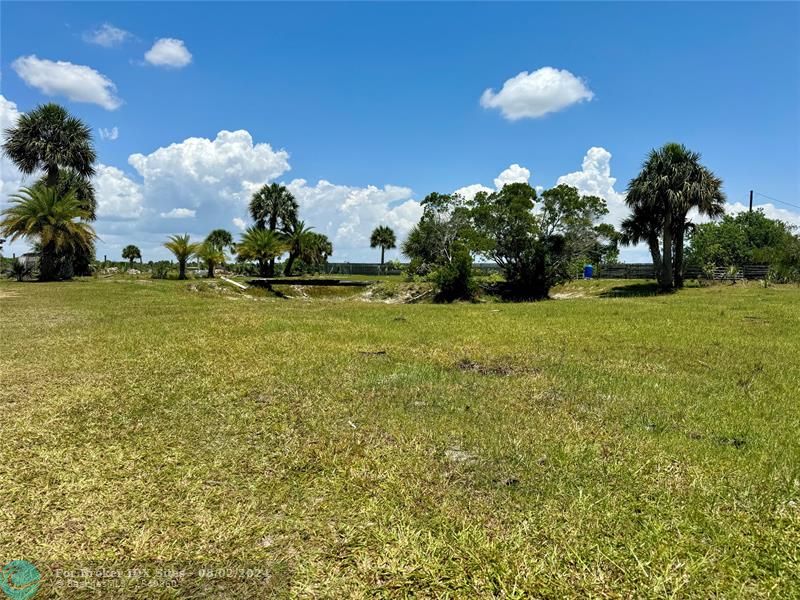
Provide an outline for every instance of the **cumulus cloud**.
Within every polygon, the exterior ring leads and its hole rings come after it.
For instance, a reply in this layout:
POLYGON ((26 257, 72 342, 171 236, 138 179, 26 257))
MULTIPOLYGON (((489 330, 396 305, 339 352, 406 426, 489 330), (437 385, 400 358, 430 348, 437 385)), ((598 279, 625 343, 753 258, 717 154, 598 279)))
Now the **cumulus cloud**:
POLYGON ((494 180, 495 189, 493 189, 482 184, 473 184, 456 189, 454 193, 459 195, 469 201, 473 199, 480 192, 490 193, 501 190, 506 184, 515 183, 528 183, 531 176, 530 170, 515 163, 502 171, 494 180))
POLYGON ((186 66, 192 62, 192 55, 186 47, 184 42, 180 39, 168 38, 163 38, 156 41, 150 49, 146 52, 144 57, 147 63, 156 66, 172 68, 181 68, 186 66))
POLYGON ((419 203, 413 199, 413 192, 410 188, 392 185, 359 187, 335 184, 325 180, 318 181, 316 185, 309 185, 305 179, 295 179, 287 185, 298 201, 302 217, 319 232, 328 236, 333 243, 336 260, 370 260, 368 253, 370 232, 378 225, 387 225, 395 230, 398 239, 402 240, 423 213, 419 203))
POLYGON ((557 179, 556 185, 566 184, 577 188, 581 194, 597 196, 606 200, 609 212, 604 220, 616 226, 628 215, 629 211, 624 202, 625 194, 615 191, 616 178, 611 176, 611 162, 612 154, 603 147, 593 147, 588 150, 583 159, 581 170, 563 175, 557 179))
POLYGON ((473 200, 477 194, 481 192, 492 193, 494 190, 481 184, 474 184, 462 187, 455 190, 454 193, 464 198, 469 201, 473 200))
POLYGON ((188 138, 182 142, 159 148, 149 154, 134 154, 129 157, 129 163, 143 179, 144 193, 147 198, 169 198, 173 204, 196 208, 215 208, 224 203, 240 207, 246 204, 251 194, 262 184, 272 180, 289 170, 288 153, 284 150, 275 150, 267 143, 254 144, 251 134, 244 130, 232 131, 220 131, 214 140, 203 138, 188 138))
POLYGON ((118 128, 115 126, 110 129, 104 128, 99 128, 99 133, 102 140, 108 140, 112 141, 118 139, 119 135, 118 128))
POLYGON ((161 212, 160 214, 161 218, 176 219, 195 218, 197 212, 193 209, 178 207, 180 208, 174 208, 167 212, 161 212))
POLYGON ((512 121, 524 118, 538 118, 550 113, 559 111, 573 104, 590 100, 595 96, 583 80, 568 71, 549 67, 544 67, 530 73, 524 71, 506 81, 498 93, 490 88, 485 90, 479 101, 484 108, 499 109, 505 118, 512 121))
POLYGON ((118 168, 101 164, 96 169, 96 173, 93 181, 95 188, 97 203, 97 213, 98 219, 111 220, 126 220, 140 218, 144 212, 144 198, 139 185, 128 177, 118 168))
MULTIPOLYGON (((16 192, 27 178, 17 169, 16 165, 7 158, 4 154, 0 153, 0 206, 1 208, 8 196, 16 192)), ((18 110, 17 105, 0 94, 0 144, 5 143, 5 133, 6 129, 14 127, 22 113, 18 110)))
POLYGON ((134 36, 130 33, 122 29, 115 27, 107 22, 95 30, 84 32, 82 39, 88 43, 99 45, 108 48, 120 45, 127 40, 134 36))
POLYGON ((38 58, 35 54, 18 58, 12 63, 12 67, 27 84, 50 96, 64 96, 73 101, 96 104, 108 110, 115 110, 123 103, 116 95, 116 86, 111 80, 91 67, 79 65, 64 61, 54 61, 38 58))
POLYGON ((247 224, 245 220, 241 218, 237 217, 234 217, 231 222, 239 231, 243 231, 247 228, 247 224))
POLYGON ((531 175, 530 170, 517 164, 512 164, 498 175, 498 177, 494 179, 494 183, 497 190, 501 190, 505 185, 513 183, 528 183, 531 175))

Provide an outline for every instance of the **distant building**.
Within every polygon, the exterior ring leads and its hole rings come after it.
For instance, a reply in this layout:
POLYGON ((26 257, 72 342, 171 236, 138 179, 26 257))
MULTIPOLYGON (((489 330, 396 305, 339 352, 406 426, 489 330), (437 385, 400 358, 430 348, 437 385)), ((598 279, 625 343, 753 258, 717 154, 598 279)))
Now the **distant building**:
POLYGON ((22 265, 28 268, 33 269, 37 267, 40 258, 37 253, 28 252, 30 253, 25 253, 19 256, 17 259, 22 265))

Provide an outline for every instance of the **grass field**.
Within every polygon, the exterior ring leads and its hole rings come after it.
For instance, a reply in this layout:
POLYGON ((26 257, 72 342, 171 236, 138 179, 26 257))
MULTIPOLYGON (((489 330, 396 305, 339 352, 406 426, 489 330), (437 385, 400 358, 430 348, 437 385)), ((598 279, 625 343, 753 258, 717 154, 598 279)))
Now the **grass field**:
POLYGON ((208 292, 187 282, 107 279, 48 284, 0 282, 0 409, 0 561, 25 557, 44 571, 41 597, 312 597, 419 596, 482 597, 799 597, 800 582, 800 287, 726 286, 688 289, 670 296, 627 296, 623 282, 576 284, 558 292, 570 299, 527 304, 394 305, 335 298, 301 301, 208 292), (134 564, 249 568, 266 578, 176 576, 171 587, 145 588, 134 578, 123 578, 124 591, 78 591, 51 586, 57 568, 134 564))

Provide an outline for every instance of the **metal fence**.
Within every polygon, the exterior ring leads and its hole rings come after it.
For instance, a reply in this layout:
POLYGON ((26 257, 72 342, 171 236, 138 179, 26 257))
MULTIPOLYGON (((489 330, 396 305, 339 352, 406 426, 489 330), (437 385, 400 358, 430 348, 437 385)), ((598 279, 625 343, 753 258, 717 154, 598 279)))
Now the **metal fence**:
MULTIPOLYGON (((767 277, 769 270, 769 265, 761 264, 750 264, 737 267, 714 267, 712 271, 706 273, 700 266, 688 266, 684 268, 684 277, 692 279, 697 278, 711 278, 720 280, 731 279, 763 279, 767 277)), ((656 279, 656 273, 653 263, 619 263, 597 266, 593 276, 597 278, 622 279, 656 279)))

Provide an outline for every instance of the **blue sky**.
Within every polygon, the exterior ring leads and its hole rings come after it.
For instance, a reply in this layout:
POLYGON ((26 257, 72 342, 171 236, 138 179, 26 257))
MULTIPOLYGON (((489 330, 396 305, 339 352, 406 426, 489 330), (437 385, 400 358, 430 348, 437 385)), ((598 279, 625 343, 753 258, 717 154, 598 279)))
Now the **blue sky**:
MULTIPOLYGON (((650 148, 676 140, 702 153, 706 164, 723 178, 732 210, 741 209, 749 189, 800 206, 800 6, 794 3, 491 3, 388 4, 148 3, 2 3, 0 63, 4 126, 43 101, 58 101, 94 128, 100 165, 97 184, 100 206, 98 254, 116 257, 127 242, 141 246, 146 260, 167 257, 160 244, 169 232, 202 236, 216 226, 236 231, 247 221, 246 200, 254 185, 273 180, 287 183, 301 202, 302 217, 334 240, 334 260, 375 260, 366 240, 372 227, 386 222, 403 234, 419 215, 418 201, 431 191, 447 192, 477 184, 492 188, 500 182, 527 178, 532 185, 550 187, 560 180, 608 197, 612 221, 623 216, 624 189, 650 148), (117 132, 116 139, 100 139, 100 129, 117 132)), ((756 197, 770 214, 800 223, 800 209, 756 197)), ((20 176, 2 161, 2 202, 21 182, 20 176)), ((627 260, 646 259, 647 253, 635 249, 624 254, 627 260)))

